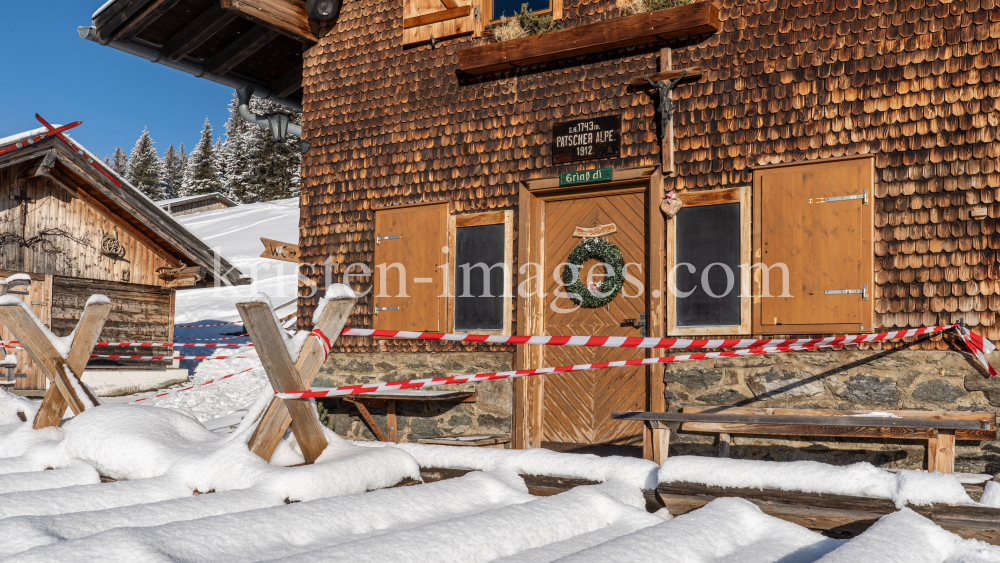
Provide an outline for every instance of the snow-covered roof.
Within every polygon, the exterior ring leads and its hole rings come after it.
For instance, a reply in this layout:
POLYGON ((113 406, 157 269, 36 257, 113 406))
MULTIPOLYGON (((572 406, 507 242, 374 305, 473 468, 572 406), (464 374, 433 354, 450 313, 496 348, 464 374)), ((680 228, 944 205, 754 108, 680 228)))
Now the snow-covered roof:
MULTIPOLYGON (((23 151, 41 150, 59 147, 64 157, 69 159, 78 158, 91 161, 90 165, 81 162, 81 168, 95 173, 93 178, 85 180, 112 201, 124 197, 130 200, 126 206, 116 205, 123 215, 135 216, 140 213, 144 222, 159 226, 156 235, 181 252, 186 262, 207 267, 210 275, 214 281, 215 252, 207 245, 189 231, 171 215, 102 161, 98 156, 91 152, 67 133, 61 133, 68 140, 64 143, 54 136, 45 138, 33 144, 10 151, 0 157, 0 167, 5 166, 4 159, 19 158, 23 151), (102 183, 106 175, 119 185, 110 191, 102 183)), ((0 140, 0 149, 10 145, 46 132, 47 128, 39 128, 8 136, 0 140)), ((224 257, 220 257, 221 268, 228 282, 235 285, 241 283, 242 273, 231 265, 224 257)))
POLYGON ((215 199, 230 206, 236 206, 237 204, 225 196, 218 192, 214 192, 207 194, 201 194, 174 198, 161 200, 154 202, 162 208, 181 203, 193 203, 199 201, 210 199, 215 199))

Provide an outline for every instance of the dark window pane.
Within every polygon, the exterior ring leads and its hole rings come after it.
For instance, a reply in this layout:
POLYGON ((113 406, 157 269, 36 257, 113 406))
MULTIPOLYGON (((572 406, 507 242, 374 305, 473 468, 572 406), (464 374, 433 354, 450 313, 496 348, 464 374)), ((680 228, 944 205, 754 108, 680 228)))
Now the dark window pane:
POLYGON ((678 294, 675 298, 676 322, 677 326, 728 326, 741 324, 740 300, 740 203, 734 203, 681 208, 675 218, 676 289, 678 294), (685 298, 679 294, 694 290, 685 298), (707 279, 704 271, 713 264, 708 270, 707 279), (693 270, 689 267, 684 264, 692 264, 693 270))
POLYGON ((550 9, 550 0, 493 0, 493 10, 492 19, 496 20, 513 15, 520 12, 522 4, 527 3, 530 10, 541 11, 550 9))
POLYGON ((497 225, 462 227, 456 229, 456 260, 454 293, 455 329, 463 331, 482 330, 503 330, 504 304, 504 271, 505 225, 497 225))

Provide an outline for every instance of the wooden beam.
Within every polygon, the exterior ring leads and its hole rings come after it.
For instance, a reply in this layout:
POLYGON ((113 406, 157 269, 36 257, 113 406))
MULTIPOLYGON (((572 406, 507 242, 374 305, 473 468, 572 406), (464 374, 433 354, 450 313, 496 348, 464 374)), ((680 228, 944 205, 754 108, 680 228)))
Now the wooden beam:
MULTIPOLYGON (((285 346, 285 339, 274 319, 273 312, 267 303, 259 302, 237 303, 237 308, 244 322, 245 327, 255 346, 273 389, 278 392, 283 392, 307 389, 310 384, 303 381, 285 346)), ((328 445, 315 411, 308 401, 294 401, 283 401, 291 419, 292 431, 307 463, 313 463, 328 445)), ((283 432, 277 436, 279 441, 283 432)))
POLYGON ((313 44, 317 42, 319 38, 314 31, 305 9, 305 2, 301 0, 220 0, 223 8, 303 43, 313 44))
POLYGON ((224 75, 279 35, 276 31, 260 26, 255 26, 207 60, 206 65, 211 73, 220 76, 224 75))
POLYGON ((177 60, 182 59, 231 22, 236 19, 237 14, 231 11, 223 9, 218 3, 212 2, 209 8, 165 43, 162 49, 163 55, 170 60, 177 60))
POLYGON ((699 81, 704 75, 702 69, 697 67, 690 67, 685 69, 669 70, 637 76, 630 79, 628 83, 629 86, 642 86, 651 87, 645 80, 646 75, 654 82, 675 80, 679 77, 682 70, 687 71, 680 83, 683 84, 699 81))
POLYGON ((638 411, 612 413, 611 418, 618 420, 634 420, 670 422, 694 422, 760 425, 779 425, 802 426, 808 425, 851 428, 855 427, 939 429, 987 430, 981 427, 989 422, 974 420, 944 419, 919 419, 909 418, 867 417, 862 416, 850 417, 834 416, 786 415, 719 414, 709 413, 654 413, 638 411))
MULTIPOLYGON (((286 404, 296 402, 272 399, 248 441, 249 449, 264 459, 269 460, 285 431, 292 422, 292 416, 286 404)), ((354 308, 357 299, 342 299, 329 302, 317 320, 316 327, 323 331, 333 344, 354 308)), ((303 346, 298 360, 294 366, 301 380, 302 389, 309 387, 326 358, 321 345, 316 338, 309 338, 303 346)), ((273 325, 273 312, 267 311, 271 318, 269 322, 273 325)), ((319 425, 317 415, 313 411, 313 417, 319 425)), ((296 401, 308 405, 308 401, 296 401)), ((258 351, 262 357, 265 352, 258 351)))
POLYGON ((277 80, 272 83, 271 87, 275 95, 281 97, 288 97, 298 91, 302 88, 303 65, 300 63, 277 80))
POLYGON ((353 400, 352 398, 344 397, 345 401, 349 402, 355 405, 363 418, 378 441, 385 442, 390 441, 380 428, 377 423, 371 415, 366 406, 360 401, 353 400))
POLYGON ((130 20, 134 15, 142 10, 149 4, 151 0, 132 0, 127 2, 123 1, 116 2, 102 11, 94 21, 95 26, 98 28, 98 33, 103 37, 111 37, 114 32, 121 26, 130 20))
POLYGON ((161 16, 177 4, 180 0, 155 0, 149 4, 137 15, 129 21, 120 29, 113 34, 112 39, 118 41, 129 41, 144 30, 161 16))
POLYGON ((720 29, 718 5, 708 2, 696 2, 691 4, 629 16, 625 16, 532 36, 468 48, 458 51, 460 70, 473 74, 480 74, 594 53, 613 50, 631 46, 673 40, 714 33, 720 29))
POLYGON ((403 28, 407 29, 460 18, 468 16, 471 12, 471 6, 459 6, 454 8, 433 12, 410 18, 403 19, 403 28))
POLYGON ((46 154, 43 158, 24 171, 21 175, 22 178, 49 176, 51 169, 55 166, 56 158, 52 152, 46 154))

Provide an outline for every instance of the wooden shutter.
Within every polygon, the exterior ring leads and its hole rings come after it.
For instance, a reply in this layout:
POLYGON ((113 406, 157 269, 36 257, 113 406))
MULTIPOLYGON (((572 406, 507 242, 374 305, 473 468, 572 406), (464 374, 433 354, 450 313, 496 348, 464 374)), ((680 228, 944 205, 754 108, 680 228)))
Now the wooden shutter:
POLYGON ((874 162, 871 156, 754 169, 754 261, 769 266, 785 264, 788 270, 788 296, 783 296, 782 271, 776 266, 768 271, 770 297, 762 294, 764 273, 761 268, 753 268, 755 332, 766 334, 823 334, 841 331, 867 331, 872 329, 874 294, 873 261, 874 162))
POLYGON ((472 0, 404 0, 404 26, 403 45, 408 45, 430 41, 432 37, 436 40, 444 39, 461 35, 471 34, 477 31, 476 21, 477 9, 472 0))
POLYGON ((448 267, 438 268, 448 263, 450 256, 442 251, 447 244, 448 203, 379 210, 375 212, 376 237, 373 300, 375 306, 374 329, 445 332, 447 315, 447 300, 445 292, 444 280, 448 267), (390 267, 394 264, 401 264, 405 269, 405 279, 397 267, 390 267), (405 285, 405 296, 400 292, 405 285))

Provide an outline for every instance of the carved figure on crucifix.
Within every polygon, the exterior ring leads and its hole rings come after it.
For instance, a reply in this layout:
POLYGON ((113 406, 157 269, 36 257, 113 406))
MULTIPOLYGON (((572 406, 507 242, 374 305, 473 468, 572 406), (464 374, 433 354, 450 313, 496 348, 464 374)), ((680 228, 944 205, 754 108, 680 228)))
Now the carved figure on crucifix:
POLYGON ((79 379, 86 365, 112 307, 110 300, 104 295, 92 295, 88 300, 83 313, 73 333, 66 337, 55 336, 38 318, 25 302, 11 295, 0 296, 0 319, 7 327, 27 352, 50 383, 33 423, 35 429, 59 425, 68 406, 76 416, 85 410, 102 404, 96 394, 79 379))
MULTIPOLYGON (((312 320, 314 327, 311 331, 300 331, 294 338, 282 328, 266 295, 258 294, 252 302, 237 303, 237 308, 256 349, 273 388, 277 393, 308 389, 352 312, 358 298, 348 286, 336 284, 331 286, 317 308, 312 320)), ((293 433, 307 463, 313 463, 328 445, 315 407, 309 400, 272 398, 267 408, 261 416, 248 442, 248 449, 268 461, 290 425, 293 433)))

